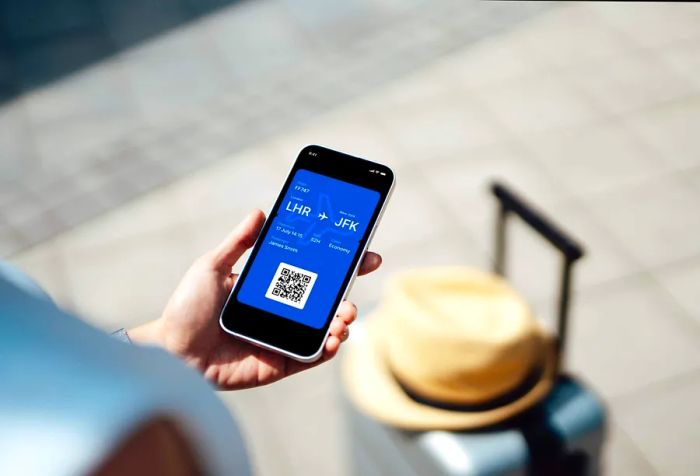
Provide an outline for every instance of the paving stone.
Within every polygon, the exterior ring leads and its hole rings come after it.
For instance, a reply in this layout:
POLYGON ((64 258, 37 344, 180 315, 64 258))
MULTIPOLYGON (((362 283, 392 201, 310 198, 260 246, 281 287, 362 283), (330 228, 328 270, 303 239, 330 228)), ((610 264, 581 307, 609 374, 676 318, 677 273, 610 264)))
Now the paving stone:
POLYGON ((478 96, 488 110, 510 130, 517 135, 524 136, 537 132, 575 127, 592 123, 601 117, 600 113, 585 96, 560 78, 547 74, 538 74, 497 85, 481 89, 478 96))
POLYGON ((322 0, 307 0, 297 1, 283 0, 282 3, 296 21, 305 29, 307 34, 314 38, 318 43, 344 44, 352 38, 353 34, 367 30, 374 25, 380 25, 382 20, 382 10, 373 7, 369 0, 361 0, 349 2, 326 2, 322 0))
POLYGON ((654 148, 662 159, 672 166, 681 168, 700 165, 700 138, 693 126, 700 120, 700 94, 690 98, 686 98, 662 104, 642 111, 629 117, 625 121, 629 128, 635 131, 644 141, 654 148))
POLYGON ((267 475, 288 474, 290 463, 284 447, 290 441, 276 431, 274 420, 268 416, 277 410, 269 407, 267 400, 262 397, 271 387, 264 387, 233 392, 220 392, 219 395, 231 410, 240 425, 255 474, 267 475))
POLYGON ((36 150, 40 157, 40 165, 43 170, 52 174, 70 169, 79 170, 84 167, 84 162, 92 160, 90 152, 101 149, 106 144, 129 133, 141 118, 128 90, 119 63, 110 61, 97 68, 93 68, 77 74, 50 87, 27 94, 24 99, 36 150))
POLYGON ((584 94, 593 99, 599 108, 609 114, 617 115, 629 113, 669 101, 686 97, 697 93, 697 86, 693 82, 674 71, 669 65, 661 61, 657 55, 642 50, 620 56, 613 61, 608 60, 588 63, 580 63, 567 69, 564 77, 584 94))
POLYGON ((700 411, 697 407, 697 403, 700 398, 700 373, 696 371, 659 385, 633 398, 623 400, 613 406, 619 422, 634 443, 644 454, 658 474, 674 476, 694 475, 700 463, 700 455, 695 451, 688 451, 687 443, 700 440, 700 427, 696 424, 700 417, 700 411))
MULTIPOLYGON (((62 228, 61 222, 53 215, 49 212, 38 215, 32 215, 26 218, 15 221, 12 225, 14 229, 15 234, 20 237, 19 242, 23 248, 31 247, 56 235, 54 230, 62 228)), ((10 255, 19 248, 9 251, 5 255, 10 255)))
POLYGON ((419 77, 402 86, 403 90, 397 89, 385 91, 386 98, 376 109, 375 115, 379 126, 381 126, 389 139, 396 143, 406 156, 421 161, 427 161, 444 158, 468 157, 473 150, 503 141, 504 131, 492 115, 473 99, 469 97, 461 97, 445 77, 438 76, 427 78, 419 77), (412 87, 412 83, 431 84, 428 90, 412 87))
POLYGON ((25 240, 12 228, 8 224, 4 224, 0 229, 0 257, 5 258, 11 256, 20 246, 24 246, 26 240, 25 240))
POLYGON ((76 311, 90 322, 106 330, 110 330, 136 325, 158 317, 179 280, 191 263, 195 256, 187 238, 189 231, 188 227, 176 226, 121 239, 115 237, 116 229, 99 239, 87 226, 84 231, 88 236, 81 236, 80 230, 68 235, 58 244, 61 257, 66 264, 67 281, 75 301, 76 311))
POLYGON ((30 173, 35 157, 31 134, 28 125, 27 116, 24 102, 20 100, 0 106, 0 185, 13 181, 22 181, 30 173))
POLYGON ((626 476, 655 476, 658 474, 646 459, 644 454, 615 422, 610 422, 608 428, 607 440, 604 448, 603 463, 603 474, 626 476))
POLYGON ((264 2, 246 2, 236 8, 227 10, 209 19, 200 25, 204 33, 212 42, 222 59, 222 66, 228 70, 233 78, 244 80, 254 79, 266 73, 273 74, 278 70, 290 65, 308 55, 311 45, 304 33, 292 19, 288 11, 280 3, 264 2))
POLYGON ((693 82, 696 86, 700 86, 700 60, 697 54, 697 50, 700 45, 700 37, 698 37, 673 43, 654 50, 653 53, 657 55, 661 61, 667 64, 676 72, 685 78, 693 82))
POLYGON ((660 174, 671 170, 669 164, 653 149, 644 142, 645 135, 633 133, 618 120, 600 122, 570 129, 535 133, 525 136, 521 140, 534 159, 542 164, 550 174, 575 194, 588 195, 615 189, 627 185, 654 178, 660 174))
POLYGON ((47 246, 40 246, 28 250, 21 255, 10 259, 10 262, 29 274, 31 278, 37 282, 59 306, 70 309, 73 308, 73 298, 67 284, 65 268, 56 244, 53 243, 47 246))
POLYGON ((694 258, 654 272, 654 276, 666 290, 690 316, 691 316, 700 324, 700 293, 698 293, 698 283, 700 283, 700 259, 694 258))
POLYGON ((509 40, 518 45, 518 49, 528 61, 548 65, 554 69, 583 64, 599 60, 614 61, 638 48, 634 41, 611 25, 596 11, 585 4, 575 4, 568 8, 558 8, 552 9, 538 16, 528 23, 527 27, 516 30, 509 40))
POLYGON ((188 29, 173 34, 169 34, 124 53, 120 58, 123 68, 136 102, 145 115, 147 120, 154 124, 167 124, 174 118, 173 113, 183 109, 199 106, 206 100, 211 100, 224 90, 225 79, 206 40, 198 30, 188 29))
POLYGON ((75 197, 58 205, 53 209, 52 213, 55 218, 67 228, 73 227, 97 216, 109 210, 113 205, 112 201, 100 191, 89 194, 79 194, 75 197))
POLYGON ((524 77, 531 76, 539 72, 545 71, 548 66, 518 43, 510 41, 509 37, 496 35, 484 39, 470 48, 457 53, 457 58, 445 61, 450 74, 460 85, 472 90, 504 83, 524 77))
POLYGON ((636 277, 609 284, 594 290, 584 291, 575 298, 571 318, 568 357, 569 369, 586 377, 597 391, 607 399, 645 393, 648 387, 700 368, 700 348, 697 344, 700 332, 695 324, 688 319, 677 305, 657 284, 647 277, 636 277))
POLYGON ((668 175, 639 184, 631 185, 593 196, 585 201, 599 220, 615 237, 617 241, 627 248, 636 260, 648 267, 653 267, 694 257, 700 252, 700 219, 695 210, 699 199, 698 190, 694 189, 676 175, 668 175))
POLYGON ((614 3, 592 5, 591 8, 601 15, 609 24, 627 35, 640 45, 646 47, 652 47, 663 44, 667 44, 675 41, 699 36, 698 29, 700 22, 700 8, 696 5, 646 3, 635 9, 625 8, 624 4, 614 3), (654 31, 653 35, 648 33, 654 31))
POLYGON ((406 243, 419 243, 431 239, 437 239, 446 234, 451 223, 449 216, 440 205, 439 201, 424 184, 420 177, 402 169, 394 170, 397 179, 392 193, 391 204, 386 209, 382 219, 382 224, 377 230, 373 242, 378 249, 386 249, 406 243))

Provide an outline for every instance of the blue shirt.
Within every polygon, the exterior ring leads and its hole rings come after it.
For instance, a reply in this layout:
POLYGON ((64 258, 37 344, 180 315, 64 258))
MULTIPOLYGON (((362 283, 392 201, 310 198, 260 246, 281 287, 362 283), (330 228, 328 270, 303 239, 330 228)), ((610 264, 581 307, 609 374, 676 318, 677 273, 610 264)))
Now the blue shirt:
POLYGON ((58 308, 28 278, 4 263, 0 263, 0 475, 66 475, 85 474, 96 468, 116 447, 120 442, 147 421, 156 417, 167 416, 179 426, 193 447, 202 468, 209 474, 249 475, 250 471, 242 438, 230 413, 216 395, 213 388, 196 372, 161 349, 136 346, 118 341, 58 308))

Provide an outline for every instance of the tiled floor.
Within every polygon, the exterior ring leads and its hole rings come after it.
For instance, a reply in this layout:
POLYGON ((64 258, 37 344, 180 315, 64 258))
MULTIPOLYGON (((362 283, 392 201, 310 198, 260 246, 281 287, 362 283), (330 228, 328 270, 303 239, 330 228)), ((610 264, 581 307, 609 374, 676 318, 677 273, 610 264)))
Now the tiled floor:
POLYGON ((363 94, 436 58, 550 8, 551 4, 524 3, 516 7, 494 2, 442 0, 389 3, 383 0, 348 0, 341 2, 265 0, 192 2, 188 0, 144 1, 35 0, 29 8, 15 2, 0 1, 0 38, 8 40, 0 48, 0 256, 16 253, 143 194, 262 141, 363 94), (39 10, 57 11, 53 22, 34 14, 39 10), (7 82, 1 76, 6 70, 12 74, 7 82))
MULTIPOLYGON (((486 191, 492 177, 504 178, 586 244, 587 254, 575 272, 575 295, 568 360, 569 368, 586 380, 606 400, 612 416, 605 465, 611 475, 689 475, 697 473, 700 382, 700 219, 697 211, 700 200, 700 85, 697 59, 700 55, 700 9, 696 5, 577 3, 545 11, 512 28, 441 55, 393 81, 355 90, 355 99, 310 115, 304 123, 237 148, 226 159, 186 175, 171 171, 173 182, 11 258, 31 272, 62 302, 106 330, 156 317, 179 275, 193 258, 222 237, 251 207, 268 208, 297 149, 308 143, 320 143, 388 163, 395 168, 399 185, 373 246, 386 257, 382 271, 357 281, 352 297, 366 313, 380 297, 381 282, 396 269, 434 264, 461 263, 487 267, 491 246, 493 204, 486 191)), ((222 395, 242 421, 259 474, 346 474, 336 362, 267 388, 222 395)), ((512 279, 538 309, 547 309, 556 283, 557 256, 522 227, 513 230, 512 279)), ((225 128, 207 113, 201 119, 212 157, 227 152, 218 139, 225 128)), ((294 60, 262 43, 271 64, 294 60)), ((99 190, 103 181, 85 173, 79 186, 99 190)), ((192 142, 175 134, 171 139, 196 152, 203 136, 192 142)), ((300 9, 299 22, 313 22, 312 9, 300 9)), ((226 96, 220 108, 248 100, 226 96)), ((450 24, 438 11, 427 22, 450 24)), ((138 135, 122 146, 128 149, 143 139, 138 135)), ((165 161, 167 152, 150 148, 144 152, 158 154, 165 161)), ((367 51, 360 41, 356 55, 367 51)), ((263 105, 274 108, 274 96, 263 105)))

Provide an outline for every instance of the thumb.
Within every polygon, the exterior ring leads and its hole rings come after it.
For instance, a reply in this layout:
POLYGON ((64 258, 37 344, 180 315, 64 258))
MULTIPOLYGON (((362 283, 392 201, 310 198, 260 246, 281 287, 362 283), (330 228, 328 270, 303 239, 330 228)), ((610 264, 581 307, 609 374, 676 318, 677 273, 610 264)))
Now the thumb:
POLYGON ((265 215, 260 209, 255 209, 249 213, 246 217, 223 241, 215 250, 214 255, 215 267, 224 269, 228 272, 248 248, 252 246, 257 238, 265 221, 265 215))

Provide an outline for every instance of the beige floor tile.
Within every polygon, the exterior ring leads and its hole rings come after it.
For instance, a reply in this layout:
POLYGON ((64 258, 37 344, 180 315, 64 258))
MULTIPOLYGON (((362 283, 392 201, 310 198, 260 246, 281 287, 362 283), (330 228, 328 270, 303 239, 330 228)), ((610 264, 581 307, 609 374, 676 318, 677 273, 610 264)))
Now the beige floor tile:
POLYGON ((28 125, 29 121, 26 103, 25 99, 21 98, 12 101, 8 101, 0 107, 0 153, 3 157, 0 161, 0 174, 2 186, 0 193, 0 204, 17 196, 16 185, 29 173, 32 162, 36 160, 36 151, 33 150, 31 133, 28 125))
POLYGON ((663 62, 669 64, 672 69, 684 77, 695 83, 697 87, 700 86, 700 55, 697 54, 700 50, 700 35, 689 39, 675 42, 654 50, 663 62))
POLYGON ((556 68, 578 64, 582 62, 610 59, 629 52, 637 47, 631 39, 610 25, 587 3, 569 3, 562 7, 550 10, 542 15, 538 15, 507 37, 511 45, 517 45, 518 49, 523 51, 530 62, 537 61, 556 68))
POLYGON ((288 474, 289 460, 287 456, 285 447, 293 444, 280 433, 274 423, 274 419, 281 410, 269 407, 269 399, 265 398, 266 393, 272 391, 277 387, 273 386, 232 392, 218 392, 220 396, 231 411, 236 419, 244 436, 248 454, 254 474, 261 476, 273 476, 281 474, 288 474))
POLYGON ((614 407, 619 422, 634 443, 645 455, 659 474, 674 476, 688 476, 695 475, 700 465, 700 455, 697 451, 697 443, 700 439, 700 410, 697 405, 700 400, 700 373, 696 371, 651 389, 643 394, 637 395, 632 398, 621 400, 614 407))
POLYGON ((640 271, 641 267, 630 255, 625 246, 615 241, 612 235, 591 213, 578 203, 568 203, 553 206, 549 213, 561 227, 582 245, 584 249, 584 256, 576 265, 574 269, 574 283, 581 289, 614 280, 640 271))
POLYGON ((700 190, 700 166, 689 169, 683 173, 683 178, 686 179, 689 184, 696 190, 700 190))
POLYGON ((80 170, 83 164, 75 163, 77 157, 86 160, 108 144, 132 132, 140 119, 140 112, 132 98, 121 69, 119 61, 107 60, 94 67, 84 69, 47 87, 35 89, 24 97, 34 136, 34 146, 41 159, 41 170, 50 174, 60 173, 64 174, 68 170, 80 170), (72 167, 66 167, 73 162, 72 167))
POLYGON ((643 142, 640 135, 636 135, 617 120, 610 120, 571 129, 532 134, 522 140, 532 157, 543 165, 552 176, 574 193, 583 195, 610 190, 642 180, 652 178, 670 169, 667 163, 660 158, 657 153, 643 142))
POLYGON ((569 368, 590 380, 594 388, 607 399, 642 391, 648 386, 663 380, 700 368, 700 349, 696 330, 684 315, 680 313, 675 303, 649 278, 632 278, 580 294, 575 300, 571 323, 568 358, 569 368))
POLYGON ((603 474, 614 476, 656 476, 657 474, 651 466, 646 460, 644 455, 639 448, 637 448, 629 437, 614 421, 609 424, 609 431, 604 448, 603 463, 603 474))
POLYGON ((500 35, 485 39, 473 47, 449 56, 442 61, 442 67, 460 86, 472 91, 478 91, 483 88, 503 83, 508 83, 521 78, 531 76, 548 70, 549 66, 531 51, 526 49, 524 44, 516 39, 519 35, 529 34, 529 22, 520 28, 528 32, 520 31, 505 35, 500 35))
POLYGON ((278 387, 270 390, 266 395, 270 402, 270 407, 276 410, 274 421, 278 434, 284 435, 285 441, 295 441, 294 446, 289 445, 285 448, 290 462, 288 472, 301 475, 308 474, 319 474, 338 475, 342 474, 341 460, 343 453, 338 436, 342 431, 342 418, 337 361, 333 361, 280 383, 278 387))
POLYGON ((513 133, 521 137, 536 132, 574 127, 593 122, 600 118, 600 112, 588 98, 560 77, 545 72, 492 87, 486 87, 476 92, 476 96, 495 117, 513 133))
POLYGON ((689 315, 696 319, 700 324, 700 292, 697 291, 700 287, 700 258, 695 258, 658 271, 654 273, 655 278, 689 315))
POLYGON ((26 273, 39 284, 60 307, 73 308, 73 298, 71 290, 66 279, 66 271, 62 257, 54 242, 49 242, 37 246, 12 257, 9 261, 26 273))
POLYGON ((600 221, 630 253, 637 260, 646 266, 652 267, 696 256, 700 253, 700 218, 696 211, 700 194, 676 177, 665 177, 629 187, 621 187, 616 190, 587 199, 587 203, 600 221))
POLYGON ((84 245, 78 233, 57 242, 64 263, 68 282, 76 311, 89 322, 107 330, 131 326, 159 317, 171 293, 195 257, 192 247, 190 228, 177 226, 118 240, 107 240, 84 245))
POLYGON ((421 161, 428 161, 438 158, 454 158, 465 157, 472 149, 503 141, 508 137, 507 133, 479 103, 467 94, 461 94, 459 89, 448 79, 440 77, 438 83, 427 90, 410 91, 398 86, 387 91, 385 99, 377 103, 374 113, 383 134, 396 145, 402 156, 421 161))
POLYGON ((314 144, 320 145, 352 155, 381 163, 393 168, 400 168, 407 159, 398 154, 396 148, 380 130, 376 121, 370 111, 360 105, 340 109, 336 111, 322 116, 302 128, 282 136, 274 141, 275 154, 278 161, 291 165, 299 151, 307 145, 314 144))
POLYGON ((421 164, 420 173, 432 191, 440 200, 441 206, 451 213, 451 218, 461 223, 475 236, 482 250, 490 252, 492 245, 492 226, 496 211, 496 200, 490 191, 491 183, 496 180, 505 183, 535 206, 546 209, 550 206, 568 198, 567 192, 554 181, 539 164, 530 160, 525 152, 510 144, 481 148, 470 153, 461 159, 438 161, 421 164))
POLYGON ((153 233, 175 226, 183 225, 186 221, 186 217, 182 213, 182 204, 175 185, 171 185, 153 191, 133 201, 115 209, 61 235, 60 239, 76 247, 102 246, 107 243, 130 239, 144 234, 153 233))
POLYGON ((620 56, 612 60, 576 64, 562 72, 562 77, 590 100, 597 109, 612 115, 628 114, 672 100, 686 97, 697 93, 697 86, 677 72, 662 60, 659 56, 648 50, 638 50, 633 53, 620 56))
MULTIPOLYGON (((624 123, 646 142, 655 149, 661 158, 671 165, 677 167, 686 167, 700 165, 700 137, 695 126, 700 120, 700 94, 693 97, 659 105, 658 107, 650 108, 628 117, 624 123)), ((696 54, 700 58, 700 41, 696 54)))
POLYGON ((652 47, 673 42, 678 40, 700 36, 700 8, 696 5, 685 5, 680 3, 654 2, 635 4, 619 2, 594 3, 591 8, 600 14, 607 23, 627 35, 638 44, 645 47, 652 47))
POLYGON ((412 108, 444 100, 447 96, 459 90, 460 84, 453 76, 453 72, 447 65, 455 62, 456 58, 450 55, 432 65, 428 68, 421 69, 388 84, 379 90, 373 93, 369 100, 374 104, 366 104, 371 108, 412 108))
POLYGON ((395 171, 396 181, 392 195, 386 206, 385 211, 372 242, 372 248, 380 251, 408 243, 419 243, 440 237, 449 223, 446 215, 422 180, 414 174, 412 170, 402 168, 395 171))
POLYGON ((344 474, 340 463, 344 450, 340 446, 340 436, 342 428, 339 384, 337 374, 337 362, 333 361, 266 387, 244 391, 240 398, 237 392, 224 396, 230 407, 234 408, 248 438, 249 450, 253 457, 254 463, 261 475, 287 474, 291 475, 318 474, 339 475, 344 474))

